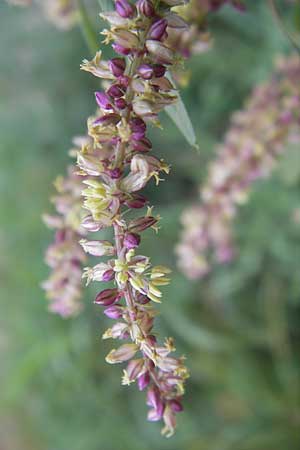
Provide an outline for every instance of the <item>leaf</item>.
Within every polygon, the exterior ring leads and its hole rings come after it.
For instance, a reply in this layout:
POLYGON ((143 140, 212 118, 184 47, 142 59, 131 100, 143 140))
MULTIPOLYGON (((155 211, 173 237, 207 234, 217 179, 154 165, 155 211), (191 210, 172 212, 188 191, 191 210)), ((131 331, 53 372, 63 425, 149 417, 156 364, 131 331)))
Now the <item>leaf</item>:
POLYGON ((99 5, 101 9, 101 12, 107 12, 113 10, 113 4, 111 0, 98 0, 99 5))
MULTIPOLYGON (((178 98, 177 102, 172 105, 167 106, 165 109, 166 112, 173 121, 179 130, 185 138, 190 145, 197 149, 199 149, 196 141, 196 137, 193 125, 191 121, 185 106, 179 93, 178 94, 178 98)), ((167 76, 173 84, 174 82, 170 74, 167 75, 167 76)))

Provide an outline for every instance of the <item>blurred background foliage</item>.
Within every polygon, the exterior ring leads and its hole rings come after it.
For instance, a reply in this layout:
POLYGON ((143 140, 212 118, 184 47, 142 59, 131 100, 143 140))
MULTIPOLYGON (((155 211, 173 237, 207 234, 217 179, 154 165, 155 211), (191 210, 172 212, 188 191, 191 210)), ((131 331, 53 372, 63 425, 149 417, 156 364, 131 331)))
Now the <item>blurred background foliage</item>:
MULTIPOLYGON (((242 15, 227 7, 210 19, 210 27, 215 37, 215 46, 210 52, 193 58, 187 65, 191 73, 190 83, 182 94, 195 126, 200 149, 199 154, 189 147, 167 117, 162 118, 165 130, 153 133, 155 152, 172 164, 171 176, 156 190, 153 186, 150 195, 163 218, 161 231, 156 238, 150 232, 141 249, 156 262, 169 264, 174 268, 173 282, 166 292, 159 322, 160 334, 175 336, 179 350, 186 354, 191 373, 185 402, 186 412, 180 416, 180 426, 175 437, 167 441, 159 435, 159 426, 145 422, 144 395, 137 392, 135 386, 120 387, 121 367, 110 367, 103 361, 109 347, 100 337, 107 324, 92 302, 94 292, 85 291, 85 312, 75 320, 65 320, 47 313, 47 304, 39 284, 48 274, 43 262, 43 253, 52 236, 40 221, 41 214, 48 209, 53 180, 68 164, 67 152, 73 135, 84 134, 86 117, 94 110, 93 92, 98 85, 90 76, 79 71, 79 64, 88 53, 78 27, 67 33, 58 32, 34 9, 19 9, 0 3, 0 67, 1 231, 1 337, 0 450, 203 450, 278 450, 299 448, 300 398, 300 285, 299 281, 300 233, 300 170, 299 149, 287 148, 278 169, 271 179, 257 184, 249 203, 241 208, 236 230, 240 252, 238 259, 229 266, 215 269, 209 278, 199 283, 186 281, 176 270, 173 248, 179 233, 179 216, 184 206, 196 199, 198 182, 204 178, 208 162, 214 158, 215 147, 227 128, 231 113, 240 107, 255 84, 269 76, 276 55, 290 52, 291 45, 276 24, 264 0, 247 0, 248 12, 242 15)), ((286 25, 294 30, 297 25, 297 10, 281 1, 281 9, 286 25)))

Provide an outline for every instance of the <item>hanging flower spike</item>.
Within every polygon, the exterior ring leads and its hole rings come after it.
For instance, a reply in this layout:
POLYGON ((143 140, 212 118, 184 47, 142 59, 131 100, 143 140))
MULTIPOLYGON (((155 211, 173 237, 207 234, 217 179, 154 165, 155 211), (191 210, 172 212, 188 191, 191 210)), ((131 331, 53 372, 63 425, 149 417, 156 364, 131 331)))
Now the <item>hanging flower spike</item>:
POLYGON ((177 100, 176 90, 164 74, 179 58, 174 48, 166 44, 169 28, 169 18, 170 7, 167 2, 156 3, 151 0, 139 0, 134 4, 124 0, 116 0, 114 12, 101 14, 112 26, 101 33, 105 36, 105 43, 110 43, 119 55, 107 62, 103 61, 99 51, 91 62, 84 59, 81 68, 97 77, 106 79, 106 92, 95 92, 95 99, 100 111, 88 120, 88 132, 93 141, 78 154, 78 164, 85 177, 83 195, 87 215, 83 220, 83 226, 92 232, 111 226, 114 232, 114 242, 86 240, 80 242, 85 251, 94 255, 104 255, 106 260, 85 269, 84 277, 89 281, 114 281, 114 287, 99 292, 94 303, 104 308, 104 314, 117 322, 102 335, 104 339, 112 338, 123 341, 122 345, 111 350, 105 360, 111 364, 127 362, 122 381, 125 386, 136 381, 140 390, 147 389, 147 404, 150 408, 148 416, 149 421, 164 421, 162 433, 171 437, 176 427, 176 414, 182 410, 181 400, 188 372, 184 365, 184 359, 171 356, 175 349, 172 339, 167 339, 163 345, 159 344, 153 333, 154 318, 156 314, 151 302, 159 303, 162 299, 161 288, 170 282, 170 270, 163 266, 152 266, 150 259, 138 252, 143 231, 149 228, 157 229, 159 218, 149 208, 138 217, 130 218, 130 211, 143 209, 148 201, 140 192, 152 178, 159 185, 162 173, 168 174, 169 166, 161 159, 149 155, 152 145, 146 134, 148 123, 159 125, 158 112, 177 100))
POLYGON ((247 201, 251 187, 256 180, 270 176, 287 142, 300 142, 300 60, 298 54, 288 58, 281 58, 278 63, 278 67, 272 79, 268 82, 255 88, 246 105, 245 109, 233 115, 231 126, 225 137, 225 143, 219 147, 216 160, 210 164, 208 178, 201 190, 202 203, 191 207, 185 210, 182 216, 183 229, 180 242, 177 247, 178 265, 188 278, 192 279, 201 278, 210 271, 212 262, 223 263, 231 261, 235 254, 232 232, 233 221, 237 214, 238 206, 247 201))

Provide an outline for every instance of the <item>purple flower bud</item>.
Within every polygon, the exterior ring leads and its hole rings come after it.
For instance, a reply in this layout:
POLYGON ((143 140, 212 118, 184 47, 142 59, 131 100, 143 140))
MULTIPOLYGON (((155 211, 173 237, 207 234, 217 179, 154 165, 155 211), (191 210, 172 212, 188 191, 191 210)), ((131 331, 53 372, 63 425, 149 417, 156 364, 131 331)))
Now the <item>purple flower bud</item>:
POLYGON ((183 411, 183 407, 180 401, 175 399, 171 400, 169 402, 170 408, 171 406, 172 411, 177 413, 183 411))
POLYGON ((117 85, 119 84, 114 84, 107 90, 107 94, 112 97, 115 98, 119 98, 123 96, 124 95, 124 91, 122 87, 123 86, 117 85))
POLYGON ((100 305, 105 306, 109 306, 116 302, 120 297, 121 296, 119 291, 115 288, 116 289, 106 289, 97 294, 96 299, 95 297, 94 303, 100 305))
POLYGON ((127 88, 128 87, 130 82, 130 78, 128 76, 124 75, 120 77, 119 77, 118 81, 121 86, 125 88, 127 88))
POLYGON ((165 19, 160 19, 155 22, 154 22, 149 31, 148 38, 154 40, 161 40, 161 39, 164 35, 166 31, 167 25, 167 20, 165 19))
POLYGON ((155 8, 153 2, 150 0, 138 0, 137 5, 139 12, 147 17, 154 17, 155 15, 155 8))
POLYGON ((146 130, 147 127, 145 121, 138 117, 135 118, 131 119, 129 123, 131 129, 133 133, 145 134, 146 130))
POLYGON ((114 169, 108 169, 107 172, 112 179, 119 179, 121 177, 122 173, 121 169, 120 168, 116 168, 114 169))
POLYGON ((150 387, 147 392, 147 405, 153 407, 156 413, 156 415, 157 419, 154 418, 150 419, 148 415, 149 420, 160 420, 163 414, 164 410, 164 404, 156 387, 150 387))
POLYGON ((111 109, 112 107, 111 102, 109 98, 105 93, 96 91, 95 94, 96 101, 99 107, 103 109, 111 109))
POLYGON ((166 69, 163 65, 159 64, 155 64, 153 67, 154 76, 157 78, 163 77, 165 75, 166 69))
POLYGON ((157 341, 156 337, 153 335, 148 335, 146 339, 147 343, 150 347, 154 347, 156 345, 157 341))
POLYGON ((111 71, 115 77, 119 77, 123 75, 124 72, 126 67, 126 63, 124 59, 122 58, 114 58, 109 61, 109 67, 111 71))
POLYGON ((141 232, 154 225, 157 223, 157 219, 155 217, 151 216, 146 216, 134 220, 129 223, 129 228, 128 226, 129 231, 134 232, 141 232))
POLYGON ((147 152, 152 148, 152 144, 150 140, 148 138, 144 137, 136 140, 134 138, 131 143, 134 150, 136 151, 143 152, 147 152))
POLYGON ((128 200, 127 199, 125 203, 129 208, 138 209, 143 208, 148 202, 148 200, 143 196, 139 194, 136 194, 132 199, 128 200))
POLYGON ((143 305, 149 303, 150 301, 150 300, 146 295, 139 293, 136 296, 136 300, 139 304, 143 305))
POLYGON ((102 274, 102 281, 107 282, 108 282, 114 279, 115 278, 115 274, 114 270, 110 269, 106 271, 102 274))
POLYGON ((114 43, 113 42, 112 47, 116 53, 126 56, 130 54, 131 50, 130 48, 127 48, 121 45, 121 44, 114 43))
POLYGON ((141 392, 143 390, 149 385, 150 381, 150 377, 149 372, 145 372, 145 373, 138 377, 137 381, 138 387, 141 392))
POLYGON ((110 306, 104 310, 104 314, 108 317, 112 319, 118 319, 122 317, 123 313, 123 308, 121 305, 117 304, 110 306))
POLYGON ((121 17, 126 18, 132 17, 134 14, 134 7, 126 0, 117 0, 115 4, 115 7, 117 12, 121 17))
POLYGON ((130 250, 131 249, 133 249, 139 246, 140 242, 141 239, 139 235, 135 233, 126 233, 125 237, 123 242, 125 247, 130 250))
POLYGON ((119 115, 114 113, 110 113, 112 114, 106 114, 100 117, 94 121, 94 125, 104 125, 117 124, 120 120, 121 119, 119 115))
POLYGON ((148 64, 143 64, 138 68, 138 72, 142 78, 147 80, 152 78, 154 72, 152 66, 148 64))
POLYGON ((151 406, 156 409, 160 401, 161 401, 160 398, 158 390, 155 386, 152 386, 148 389, 147 394, 147 400, 146 402, 148 406, 151 406))
POLYGON ((117 98, 114 103, 117 108, 121 110, 125 109, 127 106, 127 104, 124 98, 117 98))

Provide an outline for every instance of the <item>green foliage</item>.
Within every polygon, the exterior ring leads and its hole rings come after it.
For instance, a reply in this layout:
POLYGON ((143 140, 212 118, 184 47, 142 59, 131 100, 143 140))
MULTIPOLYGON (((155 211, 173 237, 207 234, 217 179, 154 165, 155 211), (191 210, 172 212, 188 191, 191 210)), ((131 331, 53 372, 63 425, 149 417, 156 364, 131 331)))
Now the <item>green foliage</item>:
MULTIPOLYGON (((178 434, 170 440, 161 439, 157 426, 145 422, 144 397, 133 387, 120 387, 121 367, 109 367, 103 360, 109 346, 100 340, 105 320, 92 304, 94 292, 86 291, 86 307, 82 316, 68 322, 47 313, 45 300, 39 285, 48 272, 42 262, 43 252, 52 237, 39 218, 49 207, 48 197, 53 191, 51 184, 57 173, 61 173, 68 160, 67 151, 73 136, 85 132, 85 118, 93 111, 93 79, 79 71, 79 64, 88 54, 78 29, 62 34, 45 22, 35 10, 14 9, 0 3, 0 36, 1 70, 0 74, 1 224, 1 339, 0 448, 4 450, 267 450, 299 449, 300 385, 299 349, 300 345, 300 299, 299 266, 300 244, 300 177, 298 149, 288 148, 273 178, 258 184, 248 204, 241 209, 236 228, 239 256, 231 266, 216 269, 208 279, 199 283, 188 282, 176 271, 173 250, 179 231, 178 219, 182 209, 197 196, 197 185, 204 176, 207 162, 214 158, 216 145, 228 125, 230 114, 242 105, 252 86, 269 75, 275 55, 290 50, 289 43, 276 25, 263 1, 248 1, 249 12, 242 16, 227 8, 211 20, 210 26, 215 36, 215 46, 212 51, 192 59, 188 64, 192 74, 191 83, 183 93, 184 102, 195 126, 200 153, 190 151, 189 146, 172 123, 163 117, 164 131, 153 136, 157 153, 172 164, 172 173, 158 191, 154 186, 150 195, 163 218, 161 231, 156 238, 149 232, 141 248, 157 262, 174 265, 173 282, 168 289, 160 320, 161 334, 175 335, 179 349, 187 355, 191 376, 178 434)), ((286 7, 285 23, 293 22, 286 7)))

